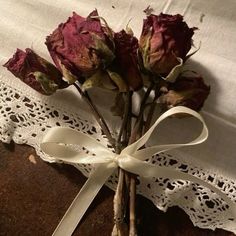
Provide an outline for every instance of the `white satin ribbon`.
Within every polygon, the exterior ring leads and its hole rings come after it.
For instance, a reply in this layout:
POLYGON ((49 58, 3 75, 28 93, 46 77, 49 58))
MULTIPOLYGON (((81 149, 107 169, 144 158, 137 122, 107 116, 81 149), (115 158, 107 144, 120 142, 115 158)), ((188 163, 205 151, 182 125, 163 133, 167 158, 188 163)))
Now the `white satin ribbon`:
POLYGON ((188 108, 182 106, 178 106, 171 109, 161 115, 151 127, 139 140, 123 149, 119 155, 114 153, 91 136, 74 130, 69 128, 57 127, 50 129, 43 139, 41 147, 44 152, 58 160, 73 164, 97 164, 95 169, 90 175, 88 179, 74 200, 57 227, 53 234, 55 236, 68 236, 72 234, 78 224, 91 203, 103 185, 113 172, 119 167, 129 172, 144 177, 155 178, 161 177, 191 181, 206 187, 218 194, 230 207, 235 218, 236 216, 236 205, 227 195, 217 188, 209 183, 189 174, 181 172, 170 167, 162 167, 146 162, 145 160, 158 153, 177 148, 199 144, 205 141, 208 136, 208 129, 202 117, 196 112, 188 108), (183 144, 169 144, 152 146, 139 150, 140 148, 144 146, 159 123, 168 117, 180 113, 188 114, 198 119, 202 124, 202 130, 199 136, 191 142, 183 144), (71 149, 67 144, 75 144, 85 148, 97 156, 81 153, 71 149))

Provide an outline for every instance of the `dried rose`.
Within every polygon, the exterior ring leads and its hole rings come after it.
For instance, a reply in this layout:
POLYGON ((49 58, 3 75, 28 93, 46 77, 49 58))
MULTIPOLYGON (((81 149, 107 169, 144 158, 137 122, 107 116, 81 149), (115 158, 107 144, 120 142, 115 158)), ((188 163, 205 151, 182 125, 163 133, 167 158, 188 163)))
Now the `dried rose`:
POLYGON ((143 84, 141 75, 139 70, 138 63, 138 58, 137 54, 138 48, 139 47, 137 38, 132 35, 127 33, 123 30, 119 32, 114 34, 115 50, 115 54, 116 58, 114 62, 119 69, 121 77, 122 77, 127 85, 133 90, 137 90, 141 88, 143 84))
POLYGON ((58 69, 53 65, 38 55, 31 49, 27 48, 25 52, 19 49, 18 48, 16 52, 11 59, 9 59, 7 63, 3 65, 5 67, 17 77, 21 79, 25 83, 37 91, 45 95, 49 95, 53 93, 58 89, 64 88, 68 86, 68 84, 62 80, 62 75, 58 69))
POLYGON ((179 15, 170 15, 161 13, 160 15, 152 15, 146 17, 148 18, 144 20, 142 32, 139 43, 140 45, 140 52, 144 68, 154 74, 157 74, 166 77, 171 71, 174 68, 187 58, 186 56, 190 49, 192 44, 192 37, 196 28, 189 28, 187 24, 183 20, 183 16, 179 15))
POLYGON ((201 77, 187 77, 181 76, 177 78, 177 80, 173 83, 169 83, 169 85, 166 89, 165 93, 159 98, 160 102, 164 107, 168 109, 175 106, 182 105, 198 111, 202 108, 204 102, 208 96, 210 91, 210 87, 205 84, 203 78, 201 77))
POLYGON ((64 23, 60 24, 56 30, 51 35, 46 38, 46 44, 52 58, 57 66, 63 74, 65 78, 69 83, 73 83, 78 79, 82 82, 84 81, 84 77, 89 77, 96 73, 97 70, 107 66, 114 58, 113 50, 112 33, 108 26, 102 26, 100 19, 96 10, 95 10, 86 18, 80 16, 75 13, 64 23))

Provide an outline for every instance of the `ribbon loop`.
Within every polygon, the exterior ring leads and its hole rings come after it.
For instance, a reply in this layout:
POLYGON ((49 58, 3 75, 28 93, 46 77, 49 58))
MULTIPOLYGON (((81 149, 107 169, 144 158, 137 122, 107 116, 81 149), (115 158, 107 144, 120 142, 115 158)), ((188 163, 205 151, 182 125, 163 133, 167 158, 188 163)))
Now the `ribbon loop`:
POLYGON ((135 156, 137 158, 143 156, 143 151, 138 151, 139 148, 146 144, 153 132, 162 121, 171 116, 175 114, 179 114, 183 113, 187 114, 196 118, 202 123, 203 127, 201 132, 199 136, 194 140, 193 141, 186 144, 179 144, 161 145, 155 146, 151 148, 152 152, 151 151, 149 155, 153 155, 160 152, 166 151, 172 149, 181 147, 185 146, 189 146, 199 144, 205 141, 208 137, 208 130, 206 125, 203 119, 200 115, 200 114, 189 108, 181 106, 177 106, 172 108, 166 112, 161 115, 156 121, 142 137, 132 144, 126 147, 122 152, 123 153, 131 154, 135 156))
POLYGON ((70 128, 62 127, 52 127, 44 137, 43 141, 40 145, 42 150, 47 154, 53 157, 57 160, 62 161, 73 164, 79 163, 82 164, 97 164, 106 163, 110 161, 114 153, 91 136, 77 131, 70 128), (65 145, 77 145, 85 148, 92 154, 86 154, 82 151, 80 152, 76 151, 69 146, 65 145))
POLYGON ((54 127, 49 130, 45 136, 44 135, 43 141, 41 144, 42 149, 44 150, 46 149, 42 146, 49 144, 46 148, 47 151, 49 147, 52 143, 59 144, 71 144, 78 145, 85 148, 91 152, 92 153, 96 153, 97 156, 103 155, 105 154, 110 156, 112 152, 106 147, 99 142, 90 135, 84 134, 86 133, 79 132, 73 129, 64 127, 54 127))

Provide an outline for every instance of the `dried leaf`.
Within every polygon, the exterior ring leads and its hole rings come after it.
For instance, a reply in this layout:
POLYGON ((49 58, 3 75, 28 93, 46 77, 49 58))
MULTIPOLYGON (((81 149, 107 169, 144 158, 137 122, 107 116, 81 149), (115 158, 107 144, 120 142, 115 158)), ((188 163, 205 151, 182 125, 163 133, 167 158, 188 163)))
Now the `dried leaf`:
POLYGON ((31 154, 28 158, 31 163, 36 164, 37 163, 34 155, 31 154))
POLYGON ((93 87, 99 87, 101 84, 102 76, 101 71, 99 71, 97 72, 93 75, 87 79, 85 81, 82 86, 82 90, 87 90, 93 87))

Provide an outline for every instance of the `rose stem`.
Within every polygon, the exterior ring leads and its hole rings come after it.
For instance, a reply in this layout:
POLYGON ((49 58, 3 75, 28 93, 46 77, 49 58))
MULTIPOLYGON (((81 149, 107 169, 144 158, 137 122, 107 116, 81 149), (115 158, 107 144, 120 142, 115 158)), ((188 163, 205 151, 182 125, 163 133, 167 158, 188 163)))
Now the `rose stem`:
POLYGON ((144 134, 150 127, 151 123, 153 116, 153 115, 155 111, 156 105, 157 105, 156 102, 160 95, 160 85, 156 84, 155 87, 156 93, 154 98, 149 109, 149 110, 145 124, 144 130, 144 134))
POLYGON ((143 116, 143 114, 145 107, 146 102, 150 94, 150 93, 154 86, 154 83, 151 83, 151 84, 144 95, 143 99, 142 99, 140 107, 139 114, 136 120, 133 131, 130 138, 129 143, 130 144, 131 144, 137 140, 136 136, 140 126, 140 122, 143 116))
MULTIPOLYGON (((130 106, 129 113, 126 130, 125 137, 126 142, 125 145, 126 146, 128 145, 131 134, 132 124, 132 116, 133 118, 132 111, 132 93, 130 96, 130 102, 129 100, 130 106)), ((129 189, 129 178, 128 173, 125 173, 125 176, 126 188, 129 189)))
MULTIPOLYGON (((137 235, 136 222, 136 197, 136 176, 131 174, 129 175, 130 179, 130 221, 129 236, 135 236, 137 235)), ((135 124, 134 129, 130 138, 129 143, 130 144, 134 142, 140 137, 142 133, 141 132, 143 124, 143 115, 145 107, 146 102, 150 94, 150 93, 154 87, 154 83, 151 82, 151 84, 147 90, 143 98, 141 103, 140 108, 139 114, 135 124)))
POLYGON ((133 94, 132 90, 129 94, 129 104, 130 106, 128 115, 128 119, 125 137, 126 142, 125 145, 127 146, 131 135, 132 121, 132 94, 133 94))
POLYGON ((129 115, 130 105, 130 92, 127 92, 126 95, 126 99, 125 97, 126 102, 125 103, 124 114, 122 123, 119 133, 116 143, 117 154, 118 153, 122 152, 121 151, 121 144, 122 146, 121 142, 122 136, 126 136, 125 135, 124 131, 126 131, 125 129, 127 126, 128 119, 129 115))
MULTIPOLYGON (((156 89, 156 93, 154 98, 153 100, 147 116, 147 121, 146 119, 144 130, 143 127, 143 114, 146 101, 149 95, 151 90, 147 90, 148 96, 145 96, 141 106, 139 116, 140 118, 138 119, 141 119, 138 124, 139 128, 139 133, 136 139, 148 130, 150 127, 152 119, 156 105, 156 100, 159 98, 160 94, 160 87, 157 83, 156 85, 151 85, 150 87, 151 89, 154 88, 156 89)), ((135 175, 131 175, 130 184, 130 230, 129 234, 130 236, 134 236, 138 234, 137 233, 135 225, 135 208, 136 184, 136 177, 135 175)))
MULTIPOLYGON (((128 234, 128 228, 124 221, 125 217, 127 201, 127 190, 125 184, 125 171, 120 168, 119 169, 119 175, 117 187, 116 192, 114 198, 114 215, 115 225, 113 231, 114 234, 116 230, 117 235, 121 236, 125 235, 124 236, 128 234)), ((126 95, 126 99, 123 119, 119 133, 116 143, 115 148, 116 146, 116 153, 118 154, 121 152, 122 148, 122 137, 124 137, 124 141, 127 142, 127 137, 126 133, 128 118, 129 118, 131 103, 130 105, 131 98, 130 100, 131 92, 128 92, 124 95, 126 95)))
POLYGON ((104 119, 93 103, 91 99, 86 91, 84 93, 81 89, 75 82, 74 84, 73 84, 80 94, 82 98, 89 106, 96 120, 100 126, 102 130, 107 138, 109 142, 113 147, 115 146, 115 142, 113 137, 112 136, 110 131, 104 119))

